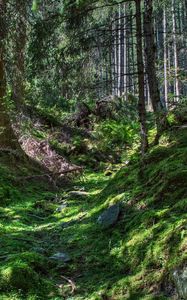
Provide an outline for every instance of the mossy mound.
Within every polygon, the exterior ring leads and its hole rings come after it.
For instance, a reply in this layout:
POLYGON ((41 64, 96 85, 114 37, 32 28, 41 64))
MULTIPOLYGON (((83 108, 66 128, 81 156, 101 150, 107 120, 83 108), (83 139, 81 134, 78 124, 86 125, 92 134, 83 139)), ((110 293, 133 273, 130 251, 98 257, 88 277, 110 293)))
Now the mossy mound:
MULTIPOLYGON (((24 253, 11 256, 8 261, 4 266, 0 268, 0 291, 10 291, 14 290, 19 291, 22 293, 27 293, 38 289, 42 289, 42 286, 45 286, 46 284, 44 276, 48 273, 47 268, 47 260, 39 254, 32 252, 24 252, 24 253)), ((48 288, 46 285, 46 289, 48 288)))
POLYGON ((5 268, 1 270, 0 281, 0 287, 1 291, 5 291, 14 289, 16 290, 20 290, 23 292, 28 292, 29 290, 36 289, 39 285, 40 282, 38 274, 26 263, 21 261, 17 261, 7 264, 5 268))
MULTIPOLYGON (((37 174, 41 172, 40 168, 38 169, 23 161, 16 165, 14 159, 2 154, 0 156, 0 214, 0 241, 1 245, 0 252, 0 299, 5 300, 25 300, 46 299, 51 290, 52 283, 48 276, 50 267, 48 263, 48 258, 36 252, 41 248, 41 240, 39 227, 44 220, 42 208, 34 207, 37 202, 44 202, 44 198, 55 193, 49 192, 50 186, 45 181, 45 189, 42 182, 23 181, 30 173, 37 174)), ((48 201, 46 201, 46 206, 48 205, 48 201)))

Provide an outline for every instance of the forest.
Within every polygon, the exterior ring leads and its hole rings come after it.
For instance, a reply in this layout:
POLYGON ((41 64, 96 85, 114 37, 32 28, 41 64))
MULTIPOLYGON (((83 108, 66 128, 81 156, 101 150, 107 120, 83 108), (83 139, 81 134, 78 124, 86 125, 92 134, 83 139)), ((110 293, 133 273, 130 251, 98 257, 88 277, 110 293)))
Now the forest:
POLYGON ((187 300, 187 0, 0 0, 0 246, 0 300, 148 300, 187 300))

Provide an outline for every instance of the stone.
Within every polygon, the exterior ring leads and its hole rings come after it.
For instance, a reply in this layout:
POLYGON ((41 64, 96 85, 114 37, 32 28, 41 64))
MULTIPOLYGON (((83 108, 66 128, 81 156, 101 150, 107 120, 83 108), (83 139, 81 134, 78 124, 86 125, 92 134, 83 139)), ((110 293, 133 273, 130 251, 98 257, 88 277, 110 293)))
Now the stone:
POLYGON ((81 198, 85 197, 83 198, 88 197, 89 193, 88 193, 84 191, 70 191, 68 194, 69 197, 81 198))
POLYGON ((120 207, 119 203, 111 206, 102 213, 98 218, 97 223, 103 228, 108 228, 112 226, 117 222, 119 215, 120 211, 120 207))
POLYGON ((187 299, 187 267, 182 268, 184 269, 179 270, 175 270, 173 273, 173 277, 175 285, 179 298, 180 299, 187 299))
POLYGON ((70 261, 71 261, 71 260, 70 256, 66 253, 62 252, 59 252, 50 257, 50 259, 56 260, 57 261, 61 261, 66 263, 70 261))
POLYGON ((67 203, 64 203, 60 205, 56 210, 56 212, 60 212, 59 213, 63 211, 67 206, 67 203))

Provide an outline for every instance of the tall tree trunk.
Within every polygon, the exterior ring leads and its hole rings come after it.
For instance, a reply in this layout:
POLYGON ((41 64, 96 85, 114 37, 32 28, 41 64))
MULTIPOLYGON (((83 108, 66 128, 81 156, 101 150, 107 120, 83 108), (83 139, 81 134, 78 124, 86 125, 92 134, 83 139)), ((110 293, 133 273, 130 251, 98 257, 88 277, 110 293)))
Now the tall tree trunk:
POLYGON ((131 67, 130 52, 130 32, 129 28, 130 22, 129 10, 129 6, 127 3, 127 14, 126 21, 127 25, 126 32, 127 36, 126 41, 126 46, 127 52, 126 50, 127 60, 127 74, 129 74, 127 78, 128 79, 127 82, 127 96, 131 91, 131 74, 130 76, 131 71, 131 67))
POLYGON ((171 78, 171 72, 172 74, 171 69, 172 62, 171 59, 171 53, 170 48, 169 46, 167 50, 168 64, 168 75, 169 79, 168 86, 168 92, 171 93, 173 88, 173 85, 170 80, 171 78))
POLYGON ((118 12, 118 47, 117 45, 118 51, 118 76, 117 74, 118 78, 118 97, 122 96, 121 95, 121 7, 119 3, 118 12))
MULTIPOLYGON (((130 23, 130 36, 131 50, 130 48, 131 54, 131 62, 132 64, 131 69, 133 74, 135 73, 135 57, 134 44, 133 27, 134 23, 133 22, 134 19, 133 14, 133 10, 132 3, 130 3, 129 6, 129 11, 130 17, 129 15, 130 19, 129 21, 130 23)), ((135 79, 133 75, 132 74, 131 79, 131 83, 132 85, 131 90, 134 96, 135 92, 135 79)))
POLYGON ((144 14, 144 26, 145 46, 146 66, 146 70, 148 77, 149 91, 154 113, 155 113, 155 117, 157 129, 157 134, 155 140, 155 144, 158 143, 158 142, 163 130, 166 128, 167 122, 165 110, 165 108, 160 98, 159 87, 158 80, 156 72, 156 52, 155 37, 153 21, 153 0, 144 0, 145 11, 144 14))
POLYGON ((121 61, 120 66, 121 64, 120 71, 120 95, 122 95, 124 91, 124 21, 125 23, 124 17, 123 4, 121 4, 121 17, 120 34, 121 37, 120 42, 121 46, 119 47, 121 48, 120 53, 121 59, 120 59, 121 61))
MULTIPOLYGON (((118 26, 116 20, 114 21, 115 31, 114 47, 114 56, 115 72, 115 79, 114 77, 115 83, 115 95, 118 95, 118 46, 117 48, 118 40, 118 26)), ((116 14, 115 17, 116 19, 118 16, 118 14, 116 14)))
POLYGON ((166 107, 168 107, 168 88, 167 71, 167 29, 166 12, 166 8, 164 8, 163 13, 163 32, 164 48, 164 92, 166 107))
POLYGON ((6 88, 6 80, 4 62, 5 47, 6 29, 6 23, 5 19, 6 13, 6 0, 0 0, 0 148, 4 148, 19 149, 19 145, 12 129, 8 113, 7 112, 5 104, 6 88))
POLYGON ((124 99, 127 100, 127 31, 126 26, 127 28, 126 13, 126 3, 124 3, 124 55, 123 53, 124 57, 124 77, 123 75, 124 81, 124 99))
POLYGON ((139 116, 141 128, 141 150, 142 156, 145 154, 148 148, 147 128, 146 125, 146 111, 145 104, 144 83, 144 72, 143 57, 142 36, 142 31, 141 10, 141 2, 140 0, 136 0, 136 20, 137 40, 137 60, 138 76, 139 96, 138 108, 139 112, 139 116))
POLYGON ((16 0, 16 6, 17 20, 15 37, 14 52, 14 64, 13 85, 13 99, 18 110, 19 112, 23 106, 24 102, 24 81, 25 65, 25 61, 24 57, 26 44, 26 1, 24 0, 16 0))
POLYGON ((112 95, 115 96, 115 35, 114 26, 115 26, 113 22, 112 21, 111 28, 111 33, 112 31, 111 36, 111 79, 112 91, 112 95))
POLYGON ((178 60, 177 45, 176 28, 175 11, 175 2, 176 1, 172 0, 172 14, 173 30, 173 42, 174 58, 174 62, 175 78, 175 94, 176 100, 178 103, 180 95, 179 88, 178 70, 178 60))

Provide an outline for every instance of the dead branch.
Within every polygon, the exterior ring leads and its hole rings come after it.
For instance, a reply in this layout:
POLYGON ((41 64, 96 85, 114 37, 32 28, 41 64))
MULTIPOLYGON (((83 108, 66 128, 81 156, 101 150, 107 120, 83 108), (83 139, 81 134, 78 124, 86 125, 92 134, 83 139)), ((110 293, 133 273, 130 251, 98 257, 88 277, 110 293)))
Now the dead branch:
POLYGON ((70 279, 62 275, 61 276, 62 278, 69 283, 72 289, 71 294, 73 294, 76 289, 76 286, 74 282, 70 279))
POLYGON ((51 181, 53 181, 53 177, 54 177, 67 174, 70 173, 76 172, 78 171, 80 172, 84 170, 84 168, 82 167, 76 167, 74 168, 65 170, 59 171, 61 172, 46 174, 48 173, 42 174, 27 176, 16 177, 18 178, 15 180, 27 180, 39 178, 46 177, 51 181))

